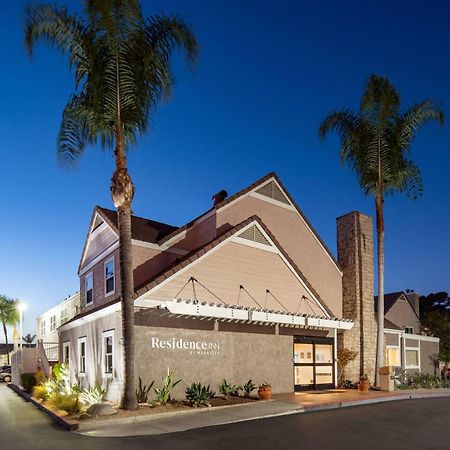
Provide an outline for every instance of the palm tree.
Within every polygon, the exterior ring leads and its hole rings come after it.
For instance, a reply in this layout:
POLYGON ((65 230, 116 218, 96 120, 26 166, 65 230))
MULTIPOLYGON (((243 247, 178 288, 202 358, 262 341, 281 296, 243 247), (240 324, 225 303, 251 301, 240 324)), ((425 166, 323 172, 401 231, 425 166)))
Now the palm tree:
POLYGON ((17 322, 19 317, 18 312, 16 306, 16 301, 7 297, 3 295, 0 295, 0 322, 2 323, 6 346, 7 358, 7 364, 10 365, 10 360, 8 348, 8 342, 7 325, 13 325, 17 322))
POLYGON ((169 97, 173 80, 170 59, 176 49, 184 50, 189 62, 195 62, 198 51, 197 42, 189 26, 178 16, 159 15, 143 18, 139 0, 85 0, 84 17, 69 14, 65 7, 43 5, 26 7, 25 43, 30 55, 37 41, 42 40, 57 48, 68 57, 70 68, 74 71, 76 88, 64 110, 57 145, 58 154, 61 161, 72 164, 78 160, 86 145, 99 143, 103 148, 114 149, 115 168, 110 187, 113 201, 118 213, 120 256, 122 326, 124 345, 124 387, 122 407, 126 409, 137 409, 134 384, 134 318, 131 234, 131 207, 134 194, 134 187, 127 169, 127 149, 148 131, 149 115, 154 111, 159 100, 169 97))
MULTIPOLYGON (((319 129, 319 136, 323 141, 331 130, 337 131, 341 143, 340 156, 341 162, 350 166, 355 172, 361 187, 365 194, 375 198, 376 214, 378 266, 378 312, 377 353, 376 364, 377 368, 384 366, 384 351, 383 347, 384 329, 384 238, 385 228, 383 212, 384 197, 399 192, 405 192, 412 200, 421 195, 423 190, 421 175, 418 168, 409 157, 411 146, 417 131, 424 123, 433 120, 443 124, 444 114, 434 101, 427 99, 402 112, 400 110, 400 96, 388 79, 377 75, 371 75, 368 80, 361 102, 359 111, 342 110, 331 113, 323 121, 319 129)), ((378 375, 377 370, 375 376, 378 385, 378 375)))
POLYGON ((27 344, 29 345, 33 343, 36 337, 36 335, 32 335, 29 333, 23 337, 23 341, 27 344))

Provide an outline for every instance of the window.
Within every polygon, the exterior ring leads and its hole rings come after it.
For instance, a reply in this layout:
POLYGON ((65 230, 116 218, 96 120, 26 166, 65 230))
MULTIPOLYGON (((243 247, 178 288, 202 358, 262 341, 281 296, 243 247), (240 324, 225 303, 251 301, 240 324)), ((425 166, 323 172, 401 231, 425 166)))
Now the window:
POLYGON ((405 326, 404 328, 404 332, 407 334, 414 334, 414 330, 413 327, 409 327, 405 326))
POLYGON ((50 317, 50 332, 52 332, 56 330, 56 316, 54 315, 50 317))
POLYGON ((82 337, 78 339, 78 354, 79 370, 79 374, 83 374, 84 375, 86 371, 86 337, 82 337))
POLYGON ((114 258, 107 261, 104 266, 105 268, 105 293, 106 295, 114 293, 115 287, 115 283, 114 262, 114 258))
POLYGON ((63 345, 63 349, 62 362, 66 364, 69 364, 70 358, 70 342, 64 342, 63 345))
POLYGON ((386 348, 386 352, 385 357, 387 367, 388 366, 400 366, 400 355, 399 348, 396 346, 387 346, 386 348))
POLYGON ((94 274, 90 273, 86 275, 85 280, 85 289, 86 301, 86 305, 88 305, 92 304, 93 300, 93 275, 94 274))
POLYGON ((405 351, 405 362, 406 368, 420 368, 419 363, 419 350, 414 348, 406 348, 405 351))
POLYGON ((65 323, 68 319, 68 310, 69 309, 65 308, 61 310, 60 315, 60 319, 61 325, 65 323))
POLYGON ((46 324, 45 319, 43 319, 41 320, 41 324, 40 331, 41 337, 45 335, 46 333, 46 324))
POLYGON ((113 372, 113 355, 114 351, 113 347, 114 343, 114 330, 103 332, 103 371, 105 376, 112 376, 113 372))

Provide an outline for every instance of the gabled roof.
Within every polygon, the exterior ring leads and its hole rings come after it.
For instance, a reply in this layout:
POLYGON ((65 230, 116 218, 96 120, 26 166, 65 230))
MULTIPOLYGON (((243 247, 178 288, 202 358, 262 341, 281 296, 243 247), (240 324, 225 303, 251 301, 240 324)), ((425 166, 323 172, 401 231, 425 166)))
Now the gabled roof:
POLYGON ((141 296, 175 274, 182 269, 188 266, 225 240, 236 234, 240 230, 253 222, 257 222, 272 241, 296 273, 321 305, 332 318, 334 315, 304 275, 282 247, 266 226, 258 216, 252 216, 245 220, 199 248, 192 251, 180 259, 177 259, 173 265, 152 277, 148 280, 140 285, 135 287, 134 299, 141 296))
POLYGON ((384 319, 384 329, 397 330, 401 331, 403 329, 398 326, 394 324, 390 321, 386 319, 384 319))
MULTIPOLYGON (((177 229, 177 227, 163 223, 147 219, 133 215, 131 215, 131 229, 132 239, 143 241, 155 244, 166 235, 177 229)), ((101 207, 97 205, 94 209, 85 243, 83 249, 78 269, 80 270, 86 252, 90 234, 97 228, 99 221, 107 223, 112 230, 119 236, 117 213, 116 211, 101 207)))
POLYGON ((274 179, 279 185, 293 206, 316 238, 339 270, 343 271, 332 253, 320 237, 297 204, 290 194, 286 189, 275 172, 270 172, 250 185, 227 198, 196 218, 163 237, 158 243, 161 244, 172 238, 178 234, 192 226, 197 220, 215 210, 219 210, 226 205, 252 191, 270 179, 274 179))
MULTIPOLYGON (((131 218, 131 229, 132 239, 143 241, 151 243, 156 243, 164 237, 178 228, 178 227, 132 215, 131 218)), ((107 220, 109 225, 118 233, 118 226, 117 211, 112 210, 102 207, 96 206, 96 210, 107 220)))
MULTIPOLYGON (((404 291, 397 291, 399 292, 394 292, 385 294, 384 297, 384 308, 385 308, 384 312, 385 316, 388 312, 401 297, 403 296, 405 301, 406 301, 416 316, 418 316, 416 312, 409 301, 408 300, 404 291)), ((378 309, 378 303, 377 305, 378 296, 374 296, 374 301, 375 311, 379 310, 378 309)), ((419 317, 418 318, 420 321, 419 317)))

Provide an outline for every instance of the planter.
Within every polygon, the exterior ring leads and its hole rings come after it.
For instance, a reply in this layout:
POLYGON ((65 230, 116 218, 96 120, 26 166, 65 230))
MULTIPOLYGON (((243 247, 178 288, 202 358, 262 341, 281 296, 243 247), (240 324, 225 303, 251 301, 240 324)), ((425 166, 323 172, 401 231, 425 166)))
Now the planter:
POLYGON ((368 391, 370 387, 370 381, 368 380, 360 380, 358 387, 359 391, 364 392, 368 392, 368 391))
POLYGON ((267 388, 267 387, 265 388, 259 388, 258 391, 258 398, 261 400, 269 400, 271 399, 271 395, 272 393, 271 388, 267 388))

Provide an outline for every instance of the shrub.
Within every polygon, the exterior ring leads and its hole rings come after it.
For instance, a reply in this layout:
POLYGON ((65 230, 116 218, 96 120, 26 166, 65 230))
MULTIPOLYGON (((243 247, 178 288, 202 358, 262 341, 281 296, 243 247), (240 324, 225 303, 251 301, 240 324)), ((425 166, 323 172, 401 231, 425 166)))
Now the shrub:
POLYGON ((79 401, 84 405, 82 406, 86 408, 93 404, 101 403, 106 395, 106 390, 102 389, 99 387, 93 387, 88 389, 82 389, 78 395, 79 401))
POLYGON ((250 397, 252 392, 252 391, 256 389, 256 385, 254 383, 253 384, 251 379, 247 381, 247 382, 242 388, 244 395, 244 397, 250 397))
POLYGON ((399 378, 398 377, 399 382, 396 386, 396 389, 400 390, 413 389, 427 389, 446 388, 450 387, 450 381, 447 377, 441 378, 441 377, 428 374, 420 373, 416 373, 411 375, 407 375, 405 370, 399 378))
POLYGON ((354 360, 355 360, 358 354, 355 350, 350 349, 345 347, 343 348, 339 348, 337 352, 337 359, 338 381, 338 386, 344 386, 346 382, 345 375, 345 370, 348 364, 354 360))
POLYGON ((220 385, 219 383, 218 389, 219 393, 227 397, 228 395, 237 396, 239 391, 240 387, 236 385, 232 385, 227 382, 224 378, 221 383, 220 385))
POLYGON ((164 405, 171 400, 170 393, 175 386, 181 381, 181 379, 173 383, 173 377, 175 372, 173 369, 172 371, 168 370, 167 376, 163 380, 163 385, 161 389, 157 388, 153 389, 156 397, 155 402, 160 405, 164 405))
POLYGON ((36 384, 36 378, 34 373, 22 373, 21 376, 21 384, 25 391, 30 394, 32 393, 33 388, 36 384))
POLYGON ((199 407, 202 406, 210 406, 209 399, 213 397, 211 397, 211 393, 214 395, 211 391, 209 386, 204 386, 200 383, 192 383, 192 385, 186 388, 186 398, 191 406, 199 407))
POLYGON ((38 385, 33 388, 33 392, 32 395, 35 399, 40 400, 46 400, 48 397, 48 392, 45 386, 43 385, 38 385))
POLYGON ((65 395, 60 393, 56 393, 47 400, 48 405, 58 410, 63 410, 69 413, 76 413, 80 411, 80 405, 78 397, 78 394, 65 395))
POLYGON ((148 403, 148 395, 150 391, 154 384, 154 380, 147 386, 142 384, 142 380, 140 376, 139 378, 139 382, 138 389, 136 389, 136 398, 138 403, 148 403))
POLYGON ((43 385, 46 381, 47 379, 44 372, 40 369, 39 368, 35 375, 36 379, 36 385, 43 385))

